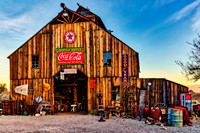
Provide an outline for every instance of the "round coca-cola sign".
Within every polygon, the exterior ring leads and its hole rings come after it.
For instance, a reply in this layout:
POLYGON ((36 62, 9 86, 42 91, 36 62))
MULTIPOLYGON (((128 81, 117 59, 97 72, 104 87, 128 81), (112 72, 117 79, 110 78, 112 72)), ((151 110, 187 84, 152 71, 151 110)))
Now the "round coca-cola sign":
POLYGON ((70 30, 71 31, 67 31, 64 36, 64 38, 67 44, 68 42, 70 44, 75 42, 76 38, 76 33, 74 31, 70 30))

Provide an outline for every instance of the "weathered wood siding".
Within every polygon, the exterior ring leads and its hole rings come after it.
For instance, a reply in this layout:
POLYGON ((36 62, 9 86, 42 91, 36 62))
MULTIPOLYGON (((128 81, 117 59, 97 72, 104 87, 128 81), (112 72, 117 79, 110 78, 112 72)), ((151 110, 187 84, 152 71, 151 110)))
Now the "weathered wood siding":
MULTIPOLYGON (((179 94, 182 93, 188 93, 188 87, 181 85, 165 79, 149 79, 139 78, 141 79, 137 79, 137 87, 141 89, 145 89, 147 90, 146 97, 149 97, 148 96, 149 93, 148 88, 148 82, 150 81, 152 84, 150 88, 150 94, 151 102, 151 106, 155 106, 155 104, 160 103, 164 103, 168 106, 173 106, 180 105, 179 94)), ((146 99, 146 103, 148 106, 148 98, 147 98, 146 99)))
MULTIPOLYGON (((10 81, 11 95, 13 99, 12 91, 16 86, 24 84, 29 84, 29 89, 36 89, 35 96, 36 97, 40 95, 44 97, 45 96, 47 100, 53 100, 53 76, 57 73, 66 68, 76 68, 80 71, 87 75, 88 79, 88 107, 89 111, 92 107, 92 102, 97 102, 97 93, 101 91, 103 94, 103 101, 105 106, 110 105, 111 103, 111 86, 121 86, 121 63, 122 54, 129 54, 129 67, 130 85, 136 84, 136 80, 139 76, 139 62, 138 53, 116 38, 101 28, 93 22, 80 22, 82 23, 66 24, 55 24, 53 25, 49 24, 42 29, 17 50, 10 56, 10 81), (66 48, 69 47, 85 47, 84 58, 84 65, 56 65, 56 48, 66 48), (64 33, 69 30, 74 30, 77 35, 75 43, 71 44, 67 44, 64 39, 64 33), (111 58, 112 62, 110 67, 104 67, 103 60, 103 52, 111 52, 112 57, 111 58), (32 55, 39 55, 39 69, 32 69, 32 55), (51 91, 45 95, 42 87, 43 83, 49 83, 52 87, 51 91), (90 89, 89 85, 90 79, 96 80, 96 89, 90 89)), ((32 93, 28 97, 17 95, 17 98, 26 98, 30 104, 32 101, 32 93)))

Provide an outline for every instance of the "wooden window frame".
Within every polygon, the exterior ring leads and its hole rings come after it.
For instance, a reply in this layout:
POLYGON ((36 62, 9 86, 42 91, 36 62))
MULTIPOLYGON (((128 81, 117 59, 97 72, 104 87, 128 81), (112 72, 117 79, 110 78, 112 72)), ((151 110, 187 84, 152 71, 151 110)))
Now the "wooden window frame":
POLYGON ((39 55, 32 55, 32 69, 39 69, 39 55))
POLYGON ((120 90, 121 89, 120 86, 114 86, 112 87, 112 91, 111 91, 111 98, 112 98, 111 100, 113 101, 120 101, 121 100, 121 97, 120 97, 120 90), (114 91, 113 88, 117 88, 114 91), (115 99, 113 99, 113 97, 115 97, 115 99), (112 96, 115 95, 115 96, 112 96), (119 97, 117 98, 117 97, 119 97), (118 89, 118 90, 117 89, 118 89), (119 99, 118 99, 119 98, 119 99))
MULTIPOLYGON (((110 52, 104 52, 103 55, 103 59, 104 67, 111 67, 112 61, 112 53, 110 52), (104 55, 109 53, 110 55, 110 64, 106 64, 105 65, 104 59, 107 58, 107 61, 109 59, 107 55, 107 57, 104 57, 106 56, 104 55)), ((108 63, 108 61, 106 62, 108 63)))

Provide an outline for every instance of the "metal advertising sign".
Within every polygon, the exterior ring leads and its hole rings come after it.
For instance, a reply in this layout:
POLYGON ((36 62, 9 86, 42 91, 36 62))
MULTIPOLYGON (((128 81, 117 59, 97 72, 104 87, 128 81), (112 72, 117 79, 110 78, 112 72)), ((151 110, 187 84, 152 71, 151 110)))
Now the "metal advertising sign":
POLYGON ((76 33, 75 32, 71 30, 72 31, 67 31, 64 36, 64 38, 66 42, 67 43, 71 44, 75 42, 76 38, 76 33))
POLYGON ((49 83, 45 83, 44 85, 43 83, 43 87, 44 91, 49 91, 50 89, 50 84, 49 83))
POLYGON ((28 84, 24 85, 18 86, 15 88, 15 92, 19 94, 26 95, 28 95, 28 84))
POLYGON ((185 94, 186 100, 191 100, 191 94, 185 94))
POLYGON ((94 80, 90 80, 90 88, 96 88, 96 81, 94 80))
POLYGON ((77 69, 64 69, 64 74, 77 74, 77 69))
POLYGON ((80 47, 82 48, 58 48, 56 49, 57 57, 57 65, 65 65, 80 64, 84 64, 83 60, 83 56, 84 48, 80 47))
POLYGON ((128 65, 128 60, 129 62, 128 58, 128 54, 122 54, 122 86, 128 86, 129 82, 129 78, 128 65))

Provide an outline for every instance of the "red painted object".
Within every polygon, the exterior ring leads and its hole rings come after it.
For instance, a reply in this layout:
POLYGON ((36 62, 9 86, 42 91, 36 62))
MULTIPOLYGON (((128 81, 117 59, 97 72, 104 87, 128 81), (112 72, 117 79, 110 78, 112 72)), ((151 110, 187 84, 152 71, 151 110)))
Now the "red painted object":
POLYGON ((158 121, 161 116, 161 113, 159 108, 155 109, 152 109, 151 112, 151 117, 156 121, 158 121))
POLYGON ((63 64, 83 64, 83 51, 60 51, 58 52, 57 53, 57 63, 58 65, 63 64))
POLYGON ((183 123, 185 126, 185 124, 189 125, 190 121, 188 109, 184 107, 178 106, 175 106, 171 108, 178 109, 184 110, 183 111, 183 123))
POLYGON ((67 43, 71 44, 75 42, 76 38, 76 33, 73 31, 67 31, 64 36, 64 38, 66 42, 67 43))
POLYGON ((191 94, 185 94, 186 98, 186 100, 191 100, 191 94))
POLYGON ((90 88, 96 88, 96 81, 94 80, 90 80, 90 88))
POLYGON ((193 109, 199 110, 200 108, 200 104, 196 105, 193 105, 193 109))
POLYGON ((149 108, 144 108, 144 116, 146 119, 149 115, 149 108))

